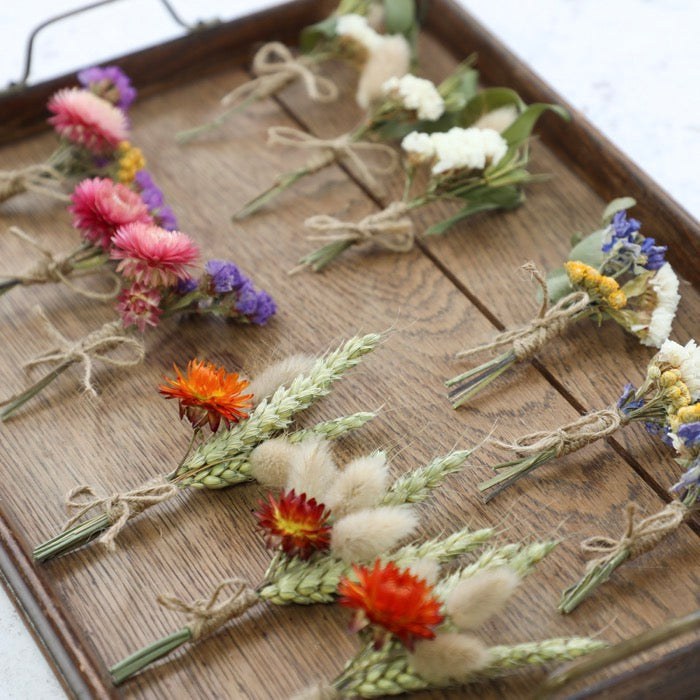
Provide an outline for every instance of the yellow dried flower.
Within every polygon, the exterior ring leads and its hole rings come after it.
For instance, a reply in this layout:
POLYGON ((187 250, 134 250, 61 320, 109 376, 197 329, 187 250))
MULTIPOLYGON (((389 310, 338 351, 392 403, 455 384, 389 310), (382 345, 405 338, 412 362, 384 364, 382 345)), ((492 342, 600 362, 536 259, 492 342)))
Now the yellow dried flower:
POLYGON ((118 178, 121 183, 129 185, 133 181, 135 176, 138 171, 144 169, 146 164, 145 158, 141 150, 137 147, 133 146, 127 141, 122 141, 119 145, 119 149, 120 155, 118 163, 118 178))
POLYGON ((670 369, 672 370, 667 370, 661 373, 658 382, 663 387, 672 387, 680 381, 681 377, 680 371, 676 369, 670 369))
POLYGON ((577 285, 583 282, 589 271, 596 272, 590 266, 578 261, 567 261, 564 265, 566 271, 572 284, 577 285))
MULTIPOLYGON (((620 309, 626 306, 627 300, 626 295, 620 290, 618 290, 613 292, 607 296, 606 300, 610 307, 614 309, 620 309)), ((606 279, 611 279, 609 278, 603 278, 606 279)))
POLYGON ((677 416, 679 423, 683 424, 695 422, 700 422, 700 401, 690 406, 683 407, 678 411, 677 416))

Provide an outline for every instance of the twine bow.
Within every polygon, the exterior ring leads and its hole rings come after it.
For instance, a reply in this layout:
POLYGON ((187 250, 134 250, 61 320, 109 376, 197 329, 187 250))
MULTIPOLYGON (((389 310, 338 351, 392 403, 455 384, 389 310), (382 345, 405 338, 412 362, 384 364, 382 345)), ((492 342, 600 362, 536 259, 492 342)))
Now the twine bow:
POLYGON ((76 341, 72 341, 65 337, 51 322, 39 306, 36 310, 47 332, 56 341, 57 346, 24 363, 26 369, 46 364, 83 363, 84 371, 82 383, 86 391, 96 396, 96 392, 92 384, 92 374, 95 360, 114 367, 131 367, 140 363, 146 354, 143 342, 137 338, 126 334, 122 324, 117 321, 104 324, 101 328, 76 341), (110 356, 109 353, 120 347, 126 347, 133 351, 132 356, 122 359, 110 356))
POLYGON ((534 263, 528 262, 521 268, 531 274, 542 289, 543 300, 537 317, 521 328, 502 332, 491 342, 458 353, 456 357, 460 358, 510 345, 517 361, 522 361, 533 357, 548 341, 561 334, 580 312, 585 310, 590 302, 590 298, 586 292, 576 291, 562 298, 550 308, 546 280, 534 263))
POLYGON ((244 580, 233 578, 224 581, 217 586, 209 597, 188 603, 178 598, 162 595, 158 597, 158 603, 167 609, 182 613, 188 616, 187 626, 191 633, 192 639, 196 640, 209 634, 230 620, 240 615, 260 601, 259 596, 244 580), (223 590, 230 586, 234 591, 228 597, 219 602, 219 598, 223 590))
MULTIPOLYGON (((9 229, 10 233, 33 247, 41 254, 42 258, 27 271, 17 276, 7 275, 7 277, 19 281, 22 285, 40 284, 52 282, 57 283, 62 283, 73 291, 89 299, 100 301, 108 301, 116 297, 121 288, 120 277, 110 270, 104 272, 113 281, 113 288, 108 292, 97 292, 73 283, 68 274, 76 275, 72 267, 71 254, 64 256, 56 256, 49 251, 41 247, 37 241, 22 230, 14 226, 9 229)), ((86 271, 77 273, 79 275, 89 274, 93 271, 86 271)))
POLYGON ((321 232, 328 232, 322 235, 309 236, 309 240, 314 240, 330 242, 339 241, 347 241, 353 244, 367 242, 372 242, 388 250, 396 252, 408 252, 413 248, 415 237, 414 225, 410 218, 402 216, 409 210, 409 206, 403 202, 394 202, 381 211, 367 216, 358 222, 346 222, 328 215, 317 215, 309 218, 303 223, 310 229, 321 232))
POLYGON ((345 134, 332 139, 321 139, 301 130, 286 126, 279 126, 268 129, 268 145, 281 145, 303 149, 320 149, 326 152, 308 164, 309 171, 314 172, 324 167, 338 158, 347 158, 354 166, 361 180, 372 190, 377 190, 380 186, 375 176, 385 176, 391 174, 396 168, 399 162, 396 152, 386 144, 363 141, 355 141, 352 134, 345 134), (366 162, 362 155, 364 153, 387 158, 384 165, 366 162))
POLYGON ((144 485, 131 491, 100 496, 88 485, 80 485, 69 492, 66 497, 65 503, 68 513, 74 513, 64 525, 64 531, 69 529, 85 515, 93 510, 102 509, 110 524, 98 541, 111 551, 115 549, 115 539, 129 519, 142 512, 152 506, 172 498, 178 491, 178 487, 174 484, 169 482, 163 477, 159 477, 144 485))
POLYGON ((225 106, 233 105, 255 95, 260 99, 271 95, 295 79, 301 79, 309 98, 314 101, 326 103, 337 99, 339 92, 337 86, 331 79, 315 74, 308 65, 308 60, 303 57, 296 59, 288 48, 280 42, 269 42, 261 47, 254 56, 252 70, 258 77, 237 87, 222 98, 221 102, 225 106))
POLYGON ((511 443, 493 441, 496 445, 514 452, 521 456, 530 455, 552 450, 557 457, 572 453, 583 447, 609 435, 628 422, 628 418, 615 407, 611 407, 584 415, 575 421, 551 431, 540 431, 531 433, 521 437, 511 443))
POLYGON ((603 555, 590 561, 587 566, 588 571, 598 566, 604 566, 612 561, 622 552, 628 552, 628 558, 632 559, 652 549, 666 536, 677 529, 688 516, 692 510, 681 501, 674 500, 658 512, 641 520, 635 524, 634 519, 636 504, 630 503, 627 507, 627 521, 625 531, 622 537, 617 540, 606 536, 597 536, 589 538, 581 543, 581 548, 583 552, 603 555))
POLYGON ((0 202, 8 200, 14 196, 28 191, 52 197, 61 201, 69 201, 69 197, 56 189, 63 181, 62 175, 54 168, 46 164, 36 164, 18 170, 0 171, 0 202))

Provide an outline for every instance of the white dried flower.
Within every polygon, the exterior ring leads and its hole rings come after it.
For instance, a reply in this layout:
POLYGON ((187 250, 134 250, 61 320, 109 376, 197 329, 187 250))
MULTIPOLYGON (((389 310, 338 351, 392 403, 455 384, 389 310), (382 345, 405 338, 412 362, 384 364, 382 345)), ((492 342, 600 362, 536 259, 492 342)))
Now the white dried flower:
POLYGON ((424 120, 435 121, 443 115, 445 106, 443 99, 432 81, 425 79, 419 78, 411 74, 406 74, 399 78, 391 78, 384 83, 382 90, 384 95, 399 100, 406 109, 415 110, 418 118, 424 120))
POLYGON ((407 567, 413 575, 425 581, 430 585, 434 585, 437 581, 440 573, 440 564, 436 559, 428 558, 423 558, 413 562, 407 567))
POLYGON ((394 35, 392 36, 382 37, 382 41, 371 51, 360 76, 356 96, 356 101, 361 108, 366 109, 376 100, 382 96, 382 87, 389 78, 403 76, 410 68, 410 46, 403 35, 394 35))
POLYGON ((294 489, 297 494, 305 493, 308 499, 314 498, 320 503, 325 503, 325 497, 330 487, 337 477, 338 472, 331 453, 329 441, 323 438, 309 437, 297 446, 290 464, 286 488, 288 490, 294 489))
POLYGON ((484 571, 462 580, 456 585, 447 598, 445 605, 445 610, 454 624, 461 629, 472 629, 477 628, 495 614, 501 611, 520 582, 518 575, 512 569, 502 568, 484 571))
POLYGON ((361 457, 350 462, 338 476, 328 491, 324 502, 336 519, 345 516, 352 512, 378 505, 387 491, 388 472, 386 464, 386 456, 382 451, 375 454, 361 457))
POLYGON ((330 549, 332 554, 348 563, 358 563, 370 561, 392 549, 399 541, 412 533, 418 524, 418 518, 410 507, 384 506, 376 508, 358 511, 336 521, 332 528, 330 549))
POLYGON ((431 135, 436 152, 437 161, 432 168, 432 174, 436 175, 447 171, 458 170, 484 169, 487 165, 499 162, 508 150, 507 142, 494 129, 482 129, 475 127, 466 128, 454 127, 443 133, 436 133, 431 135))
POLYGON ((287 357, 266 367, 259 375, 251 380, 247 391, 254 394, 253 401, 256 406, 263 399, 272 395, 281 386, 287 386, 298 375, 307 373, 317 360, 313 356, 302 354, 295 354, 287 357))
POLYGON ((483 115, 470 126, 484 129, 491 129, 501 133, 511 125, 515 121, 518 116, 518 109, 513 105, 505 105, 483 115))
POLYGON ((435 157, 435 147, 430 134, 414 131, 406 135, 401 142, 401 148, 405 151, 410 162, 415 165, 429 162, 435 157))
POLYGON ((667 364, 680 370, 682 381, 687 385, 693 402, 700 400, 700 348, 692 338, 683 346, 671 340, 666 340, 662 345, 655 359, 657 365, 667 364))
POLYGON ((429 682, 442 685, 450 682, 459 683, 465 682, 477 671, 488 665, 490 657, 488 650, 481 641, 470 635, 452 632, 443 632, 437 634, 433 640, 420 640, 416 642, 414 650, 409 656, 411 665, 418 675, 429 682))
POLYGON ((284 488, 288 480, 290 467, 298 450, 298 446, 292 445, 285 437, 277 437, 263 442, 252 451, 249 458, 250 474, 261 485, 273 488, 284 488))
POLYGON ((672 325, 680 299, 678 278, 670 265, 666 262, 651 279, 650 283, 656 297, 656 306, 652 312, 648 328, 648 335, 641 340, 642 344, 656 347, 660 347, 670 334, 672 325))
POLYGON ((383 37, 374 30, 368 23, 367 19, 363 16, 355 14, 345 14, 338 17, 336 25, 336 35, 346 37, 360 44, 371 53, 381 44, 383 37))

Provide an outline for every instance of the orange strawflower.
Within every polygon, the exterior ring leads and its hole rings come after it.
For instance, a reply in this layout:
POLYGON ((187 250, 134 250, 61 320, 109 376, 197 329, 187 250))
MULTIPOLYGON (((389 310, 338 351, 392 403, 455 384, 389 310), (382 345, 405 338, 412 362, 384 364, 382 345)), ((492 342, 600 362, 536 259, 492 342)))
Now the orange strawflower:
POLYGON ((374 640, 375 648, 380 648, 389 637, 395 635, 407 648, 412 649, 416 638, 431 639, 435 637, 434 628, 445 619, 440 611, 441 603, 433 594, 433 587, 407 570, 400 570, 392 561, 383 566, 378 558, 372 568, 354 565, 353 569, 357 582, 345 577, 341 579, 338 590, 341 605, 356 609, 351 625, 352 631, 358 631, 371 624, 375 626, 374 640))
POLYGON ((249 416, 246 410, 252 406, 251 399, 254 394, 242 394, 250 383, 234 372, 228 374, 223 367, 217 367, 210 362, 192 360, 188 363, 186 376, 174 365, 176 379, 165 378, 170 385, 159 385, 159 391, 168 398, 176 398, 179 402, 180 418, 186 416, 194 428, 200 428, 208 422, 212 431, 216 432, 222 419, 227 427, 249 416))
POLYGON ((329 548, 331 527, 327 523, 330 513, 323 504, 313 499, 307 500, 306 494, 296 495, 294 489, 287 493, 281 493, 277 500, 269 493, 266 501, 260 502, 260 508, 255 514, 259 524, 266 533, 266 542, 268 547, 275 548, 279 546, 288 556, 298 556, 302 559, 308 559, 314 551, 325 550, 329 548))

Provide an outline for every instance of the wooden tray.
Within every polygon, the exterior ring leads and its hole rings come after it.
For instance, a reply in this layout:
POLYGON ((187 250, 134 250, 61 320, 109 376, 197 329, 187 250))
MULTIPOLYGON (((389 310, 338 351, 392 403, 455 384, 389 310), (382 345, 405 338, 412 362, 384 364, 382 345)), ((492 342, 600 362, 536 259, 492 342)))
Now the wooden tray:
MULTIPOLYGON (((334 3, 302 0, 119 59, 141 92, 132 114, 135 141, 143 149, 184 230, 194 233, 208 257, 231 257, 280 301, 280 315, 265 329, 247 329, 205 321, 165 325, 147 336, 150 353, 144 366, 128 372, 98 371, 99 401, 78 395, 79 372, 67 374, 10 423, 1 425, 4 496, 0 505, 0 566, 55 665, 75 696, 155 698, 283 698, 317 678, 333 678, 356 646, 345 630, 345 614, 334 606, 290 607, 263 606, 180 654, 173 655, 115 691, 105 669, 140 646, 181 626, 179 617, 154 603, 160 592, 196 597, 233 574, 258 582, 268 558, 250 514, 262 492, 255 485, 209 493, 187 493, 132 523, 121 535, 117 554, 107 555, 94 545, 40 567, 31 562, 31 546, 53 533, 63 520, 62 495, 79 482, 123 490, 172 469, 187 444, 187 430, 154 389, 171 366, 197 355, 253 371, 289 351, 322 351, 355 332, 395 328, 386 343, 311 413, 315 417, 386 406, 376 424, 341 445, 342 456, 388 445, 397 474, 457 445, 474 445, 493 429, 503 438, 550 426, 615 401, 625 381, 639 382, 651 353, 612 324, 593 334, 584 323, 461 411, 450 410, 441 383, 459 369, 454 352, 490 338, 495 330, 528 321, 535 307, 531 285, 516 270, 528 258, 549 269, 564 259, 573 230, 591 231, 606 201, 623 193, 636 197, 644 231, 670 246, 670 259, 686 280, 674 337, 682 343, 698 331, 699 225, 574 111, 572 124, 545 116, 533 154, 533 171, 553 173, 552 181, 530 187, 526 204, 514 212, 472 218, 446 236, 421 243, 409 255, 351 252, 321 275, 286 276, 287 269, 309 248, 301 222, 312 213, 329 212, 356 219, 386 204, 367 192, 344 164, 317 174, 277 201, 276 207, 234 226, 229 215, 280 172, 303 163, 303 154, 265 147, 265 127, 286 123, 325 137, 348 131, 361 117, 347 88, 337 106, 310 105, 296 85, 234 119, 215 136, 181 148, 172 135, 215 115, 220 96, 249 77, 247 63, 257 42, 277 38, 291 43, 300 28, 327 14, 334 3)), ((678 471, 668 451, 635 426, 539 472, 484 506, 474 486, 504 454, 485 446, 423 512, 423 535, 467 524, 499 527, 503 539, 559 537, 563 542, 526 582, 509 612, 483 630, 489 642, 507 643, 567 634, 598 634, 614 643, 697 608, 699 550, 692 526, 684 526, 657 550, 628 565, 570 617, 555 612, 560 591, 583 571, 578 541, 591 534, 621 530, 624 505, 633 498, 649 513, 661 508, 678 471)), ((451 0, 432 0, 420 53, 427 76, 439 80, 459 60, 476 50, 484 83, 512 86, 528 101, 563 102, 451 0)), ((60 329, 76 338, 113 316, 109 307, 82 301, 56 287, 19 289, 0 300, 0 317, 4 338, 0 375, 4 394, 22 388, 21 361, 49 343, 31 312, 40 303, 60 329)), ((697 649, 686 638, 645 657, 644 673, 633 675, 622 665, 588 681, 580 697, 648 697, 642 690, 663 685, 665 697, 691 697, 698 685, 697 649)), ((45 100, 55 89, 74 80, 67 76, 0 99, 4 169, 40 161, 51 152, 56 138, 45 130, 45 100)), ((19 224, 56 250, 68 248, 73 235, 61 207, 28 195, 2 206, 2 258, 21 269, 32 253, 3 231, 19 224)), ((543 677, 542 672, 528 672, 474 688, 478 697, 525 697, 543 677)), ((442 209, 418 212, 417 223, 426 227, 442 209)), ((463 690, 420 697, 465 697, 463 690)), ((399 176, 391 184, 391 195, 399 192, 399 176)), ((350 84, 340 66, 340 85, 350 84)))

